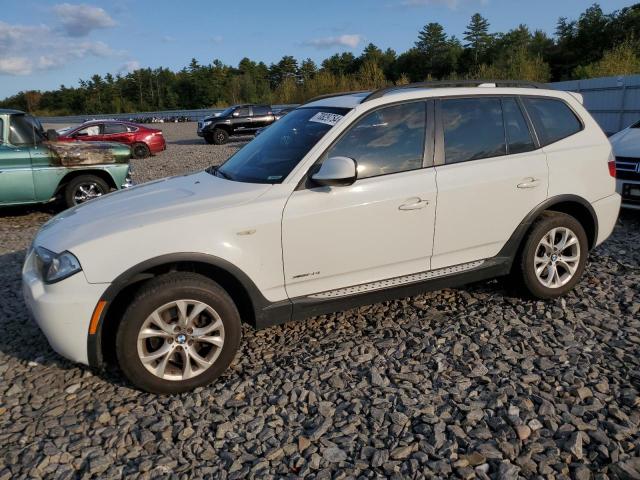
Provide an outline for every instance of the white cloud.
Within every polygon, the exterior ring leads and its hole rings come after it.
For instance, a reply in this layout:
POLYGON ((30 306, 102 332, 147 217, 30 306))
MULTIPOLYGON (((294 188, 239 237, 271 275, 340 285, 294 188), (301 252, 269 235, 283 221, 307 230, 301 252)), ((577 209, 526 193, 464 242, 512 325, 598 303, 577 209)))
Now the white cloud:
POLYGON ((34 72, 61 68, 71 61, 92 57, 109 57, 119 54, 103 42, 71 40, 56 29, 43 25, 11 25, 0 21, 0 52, 11 52, 11 56, 0 57, 0 74, 17 75, 28 75, 34 72))
POLYGON ((15 75, 27 75, 31 73, 33 69, 31 62, 27 58, 23 57, 8 57, 4 58, 0 58, 0 74, 15 75))
POLYGON ((363 40, 363 36, 359 34, 344 34, 337 36, 325 37, 309 40, 303 42, 304 45, 319 48, 345 47, 354 48, 363 40))
POLYGON ((53 11, 58 18, 64 30, 69 36, 76 37, 80 37, 87 36, 92 30, 112 27, 116 25, 115 21, 111 17, 104 9, 90 5, 84 4, 75 4, 63 3, 54 6, 53 11))
POLYGON ((141 67, 140 63, 136 60, 131 60, 126 62, 118 69, 118 73, 122 75, 123 74, 127 74, 132 72, 140 68, 141 67))

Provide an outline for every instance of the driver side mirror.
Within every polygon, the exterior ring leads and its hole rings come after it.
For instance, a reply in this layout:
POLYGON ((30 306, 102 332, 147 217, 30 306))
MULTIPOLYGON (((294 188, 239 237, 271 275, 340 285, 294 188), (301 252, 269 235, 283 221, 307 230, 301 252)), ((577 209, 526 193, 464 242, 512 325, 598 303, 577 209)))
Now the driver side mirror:
POLYGON ((46 132, 45 137, 46 135, 47 140, 52 141, 56 141, 58 138, 58 134, 56 130, 52 129, 48 129, 46 132))
POLYGON ((241 114, 237 111, 234 111, 232 114, 233 117, 239 117, 240 115, 241 114))
POLYGON ((357 178, 357 166, 355 160, 351 158, 342 156, 338 156, 329 158, 322 163, 318 172, 311 177, 314 182, 323 186, 345 186, 353 184, 357 178))

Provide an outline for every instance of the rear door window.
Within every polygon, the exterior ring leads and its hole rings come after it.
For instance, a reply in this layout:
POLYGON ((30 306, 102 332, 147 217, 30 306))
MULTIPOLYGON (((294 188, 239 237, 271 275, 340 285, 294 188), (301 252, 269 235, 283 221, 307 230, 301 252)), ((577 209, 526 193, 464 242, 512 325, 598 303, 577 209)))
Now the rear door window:
POLYGON ((525 119, 518 103, 515 98, 503 98, 502 101, 505 129, 507 140, 508 154, 516 154, 531 151, 536 148, 528 125, 525 119))
POLYGON ((253 115, 258 116, 262 116, 270 114, 270 110, 269 107, 265 106, 254 106, 253 109, 253 115))
POLYGON ((582 130, 582 125, 574 113, 566 103, 557 99, 545 98, 523 97, 523 101, 533 123, 539 138, 541 145, 545 146, 570 136, 582 130))
POLYGON ((106 135, 111 134, 115 134, 127 132, 127 128, 126 126, 122 124, 112 123, 105 123, 104 126, 104 134, 106 135))
POLYGON ((442 100, 440 109, 444 135, 445 159, 446 164, 462 162, 505 155, 506 151, 505 134, 501 103, 499 98, 459 98, 442 100))

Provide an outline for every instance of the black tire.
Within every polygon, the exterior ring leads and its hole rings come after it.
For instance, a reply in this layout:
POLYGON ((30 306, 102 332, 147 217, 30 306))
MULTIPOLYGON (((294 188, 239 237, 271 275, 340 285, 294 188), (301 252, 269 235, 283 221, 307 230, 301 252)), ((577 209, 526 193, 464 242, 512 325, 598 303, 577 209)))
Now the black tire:
MULTIPOLYGON (((585 268, 589 250, 588 240, 585 230, 578 220, 571 216, 563 213, 546 211, 533 224, 522 248, 519 254, 519 258, 515 258, 513 276, 517 284, 529 295, 538 299, 549 299, 556 298, 565 294, 573 288, 580 280, 585 268), (575 271, 565 284, 554 287, 549 287, 544 285, 542 280, 536 275, 536 254, 539 250, 541 240, 553 229, 560 227, 568 229, 577 237, 579 248, 579 257, 577 261, 575 271)), ((560 268, 559 272, 567 272, 567 269, 560 268)), ((539 251, 544 252, 544 249, 539 251)))
POLYGON ((64 200, 67 207, 70 208, 96 197, 108 193, 110 189, 109 185, 101 178, 94 175, 87 174, 85 175, 79 175, 68 182, 64 190, 64 200), (83 192, 91 192, 93 196, 84 194, 83 192))
POLYGON ((151 153, 149 147, 144 143, 139 142, 141 143, 136 143, 132 145, 132 154, 133 158, 142 159, 140 158, 145 158, 151 155, 151 153))
POLYGON ((214 144, 214 139, 213 134, 209 133, 208 133, 203 136, 203 137, 206 143, 209 144, 214 144))
POLYGON ((222 145, 226 143, 227 143, 229 136, 228 132, 225 130, 220 128, 216 128, 213 132, 213 143, 217 145, 222 145))
MULTIPOLYGON (((232 362, 240 345, 242 333, 240 316, 234 302, 224 289, 210 279, 199 274, 187 272, 174 272, 151 279, 139 290, 124 313, 116 335, 116 354, 120 368, 129 381, 138 388, 151 393, 170 394, 184 392, 208 384, 220 376, 232 362), (149 316, 160 307, 177 300, 185 299, 201 302, 210 307, 220 316, 224 330, 224 342, 217 357, 210 366, 194 377, 184 380, 168 380, 151 373, 143 364, 138 353, 138 333, 149 316)), ((177 335, 175 340, 166 340, 178 345, 177 335)), ((181 350, 189 347, 179 346, 181 350)))

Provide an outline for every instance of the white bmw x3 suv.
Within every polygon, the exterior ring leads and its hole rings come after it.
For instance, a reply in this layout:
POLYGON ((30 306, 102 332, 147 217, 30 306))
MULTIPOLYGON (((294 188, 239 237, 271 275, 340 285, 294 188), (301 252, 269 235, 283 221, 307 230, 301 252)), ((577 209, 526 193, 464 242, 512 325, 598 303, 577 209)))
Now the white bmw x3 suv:
POLYGON ((435 88, 423 84, 323 97, 299 107, 260 134, 221 165, 202 172, 156 181, 105 196, 59 214, 40 229, 24 262, 23 281, 25 300, 54 350, 71 360, 98 367, 111 358, 138 389, 161 393, 181 392, 209 383, 226 370, 240 346, 242 321, 261 328, 295 319, 498 276, 512 275, 529 295, 546 300, 564 294, 581 280, 589 252, 612 233, 620 206, 611 147, 604 133, 583 107, 579 95, 551 90, 517 87, 511 82, 435 88))

